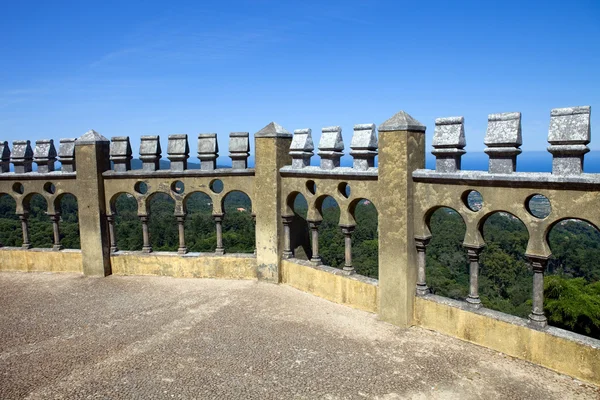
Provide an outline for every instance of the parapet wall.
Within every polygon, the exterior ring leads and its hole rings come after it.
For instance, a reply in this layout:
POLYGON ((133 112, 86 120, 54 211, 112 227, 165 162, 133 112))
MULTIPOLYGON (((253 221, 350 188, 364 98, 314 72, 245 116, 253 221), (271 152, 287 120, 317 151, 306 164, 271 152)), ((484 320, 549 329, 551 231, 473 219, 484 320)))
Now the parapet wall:
POLYGON ((1 270, 81 272, 86 275, 131 274, 209 278, 250 279, 287 284, 333 301, 378 314, 382 320, 404 327, 418 325, 501 351, 600 385, 600 341, 549 327, 544 312, 543 276, 551 253, 547 240, 549 229, 564 219, 578 218, 600 227, 596 204, 600 182, 598 175, 583 173, 583 164, 590 140, 590 107, 551 110, 548 151, 553 155, 553 173, 518 173, 516 167, 522 141, 520 113, 489 114, 485 141, 489 162, 489 171, 461 171, 461 160, 466 144, 463 117, 438 118, 433 141, 436 170, 425 170, 425 126, 403 111, 381 124, 356 124, 350 145, 353 167, 341 167, 340 159, 346 150, 340 126, 324 127, 318 147, 319 166, 310 166, 315 150, 311 129, 298 129, 292 134, 274 122, 254 134, 255 166, 249 169, 250 134, 236 131, 228 137, 232 168, 217 168, 218 143, 215 133, 197 135, 200 169, 188 169, 189 147, 187 135, 169 135, 167 154, 171 169, 160 169, 161 150, 159 136, 142 136, 139 151, 142 169, 131 170, 132 148, 128 137, 113 137, 110 141, 96 132, 88 132, 78 139, 61 139, 57 151, 52 140, 39 140, 33 149, 29 141, 0 142, 0 193, 13 197, 23 230, 23 248, 0 248, 1 270), (499 211, 512 214, 526 225, 529 235, 526 255, 532 270, 532 309, 528 320, 502 315, 483 308, 479 296, 479 256, 485 244, 481 229, 488 216, 499 211), (464 302, 445 300, 431 295, 426 283, 426 250, 431 237, 429 226, 431 214, 442 206, 454 209, 464 220, 466 227, 464 246, 469 259, 470 291, 464 302), (232 191, 242 191, 251 199, 256 223, 256 255, 230 255, 222 242, 223 200, 232 191), (352 259, 356 206, 365 199, 371 200, 378 210, 379 281, 357 276, 352 259), (217 243, 214 254, 188 253, 184 226, 189 195, 204 192, 211 200, 217 243), (149 200, 160 192, 174 199, 179 236, 179 251, 170 253, 154 252, 148 231, 149 200), (340 206, 339 226, 344 238, 344 267, 339 269, 323 266, 319 251, 319 227, 323 219, 323 200, 330 195, 340 206), (114 227, 116 196, 126 193, 136 199, 143 233, 143 248, 139 253, 118 250, 114 227), (52 250, 31 249, 28 220, 29 202, 35 192, 45 197, 54 228, 54 246, 52 250), (78 199, 82 251, 65 251, 60 244, 59 201, 68 192, 78 199), (308 200, 307 227, 303 233, 295 226, 294 200, 301 193, 308 200), (533 196, 544 196, 552 211, 540 217, 529 205, 533 196), (294 249, 301 240, 311 254, 308 262, 295 259, 294 249), (469 195, 476 192, 478 199, 474 204, 469 195))

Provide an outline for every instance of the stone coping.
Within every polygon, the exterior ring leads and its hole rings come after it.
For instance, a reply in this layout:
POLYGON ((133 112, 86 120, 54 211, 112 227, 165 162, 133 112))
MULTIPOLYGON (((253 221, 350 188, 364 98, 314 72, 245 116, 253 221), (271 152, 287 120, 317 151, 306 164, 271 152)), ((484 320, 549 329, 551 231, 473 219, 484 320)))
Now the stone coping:
POLYGON ((378 168, 370 168, 365 171, 356 169, 349 167, 337 167, 329 170, 323 169, 317 166, 310 166, 302 168, 294 168, 290 166, 286 166, 280 169, 281 176, 319 177, 333 178, 337 177, 343 179, 353 178, 369 180, 377 180, 378 176, 378 168))
POLYGON ((251 253, 226 253, 222 255, 212 252, 209 253, 205 252, 189 252, 185 254, 180 254, 175 251, 154 251, 149 253, 141 251, 116 251, 118 252, 110 253, 111 257, 116 256, 136 255, 137 256, 150 256, 173 257, 193 258, 202 257, 217 257, 222 258, 226 257, 239 258, 256 258, 256 255, 251 253))
POLYGON ((420 169, 412 173, 413 180, 416 182, 439 183, 471 184, 481 186, 522 186, 558 189, 575 189, 584 187, 585 189, 600 188, 600 174, 594 174, 584 173, 577 175, 555 175, 551 173, 541 173, 519 172, 507 174, 490 173, 486 171, 474 171, 438 172, 434 170, 420 169))
POLYGON ((103 173, 104 178, 120 179, 135 178, 133 179, 148 178, 167 178, 190 177, 213 177, 236 176, 255 176, 255 168, 240 169, 226 168, 219 168, 212 170, 188 169, 183 171, 167 170, 145 171, 147 170, 132 170, 120 172, 111 170, 103 173))
POLYGON ((17 180, 21 181, 30 180, 45 180, 68 179, 76 179, 78 173, 74 172, 55 171, 44 173, 40 173, 36 171, 31 172, 23 173, 8 172, 4 173, 0 173, 0 180, 17 180))
POLYGON ((595 339, 587 336, 551 326, 543 328, 535 328, 529 324, 527 319, 519 317, 493 310, 484 307, 476 308, 465 301, 456 300, 432 294, 427 294, 417 297, 427 300, 473 313, 511 324, 536 330, 541 331, 560 338, 572 341, 598 349, 600 349, 600 340, 595 339))
POLYGON ((0 251, 4 250, 8 250, 13 251, 18 250, 26 252, 41 252, 64 253, 81 253, 81 249, 64 249, 56 250, 52 248, 35 248, 25 249, 21 247, 1 246, 0 247, 0 251))
POLYGON ((362 282, 374 286, 378 286, 378 280, 376 279, 356 274, 357 273, 349 275, 344 271, 340 269, 324 265, 317 265, 307 260, 298 259, 294 258, 288 258, 284 260, 291 262, 318 270, 336 275, 342 276, 346 278, 362 282))

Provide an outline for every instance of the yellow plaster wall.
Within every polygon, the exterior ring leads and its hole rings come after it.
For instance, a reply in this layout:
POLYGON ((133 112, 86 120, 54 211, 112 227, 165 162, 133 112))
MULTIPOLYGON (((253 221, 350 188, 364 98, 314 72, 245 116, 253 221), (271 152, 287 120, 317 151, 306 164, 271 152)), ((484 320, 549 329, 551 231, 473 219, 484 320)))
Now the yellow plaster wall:
POLYGON ((426 298, 416 297, 415 304, 415 323, 419 326, 429 329, 499 351, 504 353, 595 384, 600 384, 600 348, 564 338, 545 332, 514 324, 431 300, 426 298))
POLYGON ((188 278, 248 279, 256 279, 256 258, 250 255, 246 256, 228 255, 222 256, 206 255, 196 256, 190 255, 182 256, 171 253, 153 253, 125 252, 111 255, 112 273, 116 275, 145 275, 166 276, 188 278))
POLYGON ((47 272, 71 272, 82 273, 83 269, 82 256, 81 251, 77 250, 70 250, 54 251, 50 249, 32 249, 26 250, 15 248, 0 248, 0 271, 7 271, 47 272))
POLYGON ((335 274, 325 270, 330 267, 322 267, 316 268, 311 266, 299 264, 289 260, 282 260, 281 266, 282 274, 282 283, 289 285, 295 288, 337 303, 353 307, 362 310, 374 313, 378 313, 378 285, 369 283, 355 277, 351 277, 335 274))

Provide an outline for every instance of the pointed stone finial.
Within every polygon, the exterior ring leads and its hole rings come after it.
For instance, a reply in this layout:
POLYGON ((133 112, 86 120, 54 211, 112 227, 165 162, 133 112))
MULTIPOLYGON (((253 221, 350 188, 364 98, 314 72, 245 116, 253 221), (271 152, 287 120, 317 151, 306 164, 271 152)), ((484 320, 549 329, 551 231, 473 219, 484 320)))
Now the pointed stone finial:
POLYGON ((433 141, 433 145, 434 149, 432 153, 436 158, 436 171, 441 172, 455 172, 461 169, 461 156, 467 152, 463 149, 466 145, 464 130, 464 116, 457 117, 439 118, 435 120, 435 129, 433 141))
POLYGON ((32 171, 33 153, 29 140, 17 140, 13 142, 13 149, 11 157, 11 161, 13 164, 15 173, 27 173, 32 171))
POLYGON ((75 153, 75 148, 76 138, 63 138, 59 140, 58 159, 61 164, 61 171, 66 172, 76 172, 75 153))
POLYGON ((343 139, 341 134, 342 130, 339 126, 328 127, 322 128, 322 133, 319 145, 319 155, 321 158, 321 168, 329 170, 340 166, 340 159, 343 155, 344 146, 343 139))
POLYGON ((110 159, 113 163, 113 167, 114 171, 119 172, 123 172, 131 170, 132 149, 130 144, 130 140, 128 136, 120 136, 111 138, 110 153, 110 159))
POLYGON ((206 133, 204 134, 198 134, 198 157, 201 162, 201 170, 211 171, 217 169, 216 161, 218 157, 218 148, 217 133, 206 133))
POLYGON ((34 160, 38 167, 38 173, 44 173, 53 172, 54 170, 57 153, 52 139, 43 139, 36 141, 34 153, 34 160))
POLYGON ((374 159, 377 154, 378 143, 375 124, 359 124, 354 126, 354 131, 350 146, 351 150, 349 154, 353 156, 353 168, 360 170, 366 170, 374 167, 374 159))
POLYGON ((168 140, 168 149, 167 147, 168 158, 171 162, 170 170, 174 171, 184 171, 187 167, 187 160, 189 157, 189 149, 188 138, 187 134, 178 134, 174 135, 169 135, 168 140))
POLYGON ((271 122, 255 134, 255 137, 276 137, 291 138, 293 135, 280 125, 274 122, 271 122))
POLYGON ((521 153, 520 147, 522 143, 521 132, 521 112, 511 112, 513 113, 490 114, 488 117, 488 125, 484 144, 488 145, 484 151, 489 155, 489 173, 512 173, 516 171, 517 155, 521 153))
POLYGON ((548 139, 549 145, 548 150, 553 156, 553 160, 552 173, 558 175, 573 175, 583 173, 584 155, 590 150, 587 146, 591 139, 591 128, 590 124, 591 106, 579 106, 581 107, 559 108, 551 110, 551 118, 548 139))
POLYGON ((426 127, 418 121, 404 111, 401 111, 396 114, 387 120, 382 124, 378 127, 379 132, 390 131, 409 131, 424 132, 426 131, 426 127))
POLYGON ((232 160, 232 169, 247 169, 247 161, 250 153, 249 132, 232 132, 229 136, 229 155, 232 160))
POLYGON ((308 128, 304 129, 298 129, 294 131, 294 133, 289 153, 292 158, 292 168, 303 168, 309 166, 311 158, 314 153, 314 145, 312 137, 312 130, 308 128))
POLYGON ((98 142, 109 142, 109 140, 105 137, 97 132, 93 130, 90 130, 87 132, 79 138, 77 139, 75 145, 81 145, 92 144, 98 142))
POLYGON ((6 173, 10 171, 10 158, 11 154, 8 142, 6 141, 0 141, 0 173, 6 173))
POLYGON ((140 159, 142 162, 142 169, 145 171, 155 171, 160 169, 160 160, 162 151, 160 144, 160 137, 157 135, 149 135, 145 136, 141 136, 140 153, 140 159))

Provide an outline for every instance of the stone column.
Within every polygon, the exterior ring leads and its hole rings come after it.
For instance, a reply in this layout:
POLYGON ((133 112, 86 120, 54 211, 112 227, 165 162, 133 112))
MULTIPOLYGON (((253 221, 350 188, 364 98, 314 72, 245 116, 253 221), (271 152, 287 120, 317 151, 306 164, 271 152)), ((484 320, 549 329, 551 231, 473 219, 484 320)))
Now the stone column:
POLYGON ((139 217, 141 221, 142 225, 143 240, 143 244, 142 251, 146 253, 150 253, 153 251, 152 247, 150 243, 150 238, 149 231, 148 227, 149 215, 140 215, 139 217))
POLYGON ((109 227, 110 246, 110 250, 112 254, 118 251, 118 249, 116 241, 116 237, 114 227, 114 222, 115 216, 113 215, 107 215, 107 219, 109 227))
POLYGON ((481 301, 478 293, 479 287, 479 283, 478 279, 479 275, 479 256, 484 247, 479 247, 464 245, 466 249, 469 262, 470 280, 470 285, 469 294, 466 299, 467 302, 475 307, 481 307, 481 301))
POLYGON ((348 274, 354 274, 355 270, 352 264, 352 234, 355 230, 355 226, 341 226, 342 232, 345 238, 345 264, 343 270, 348 274))
POLYGON ((312 256, 310 261, 316 265, 320 265, 322 262, 321 258, 319 254, 319 235, 318 228, 322 221, 308 221, 309 227, 311 231, 312 245, 312 256))
POLYGON ((109 152, 110 141, 96 132, 91 130, 79 138, 75 143, 75 152, 77 163, 77 184, 79 188, 78 205, 79 213, 80 237, 83 266, 83 271, 85 275, 105 276, 111 274, 109 229, 106 218, 106 204, 104 192, 104 184, 102 173, 110 169, 109 152))
POLYGON ((548 261, 548 257, 534 256, 527 255, 527 257, 533 270, 533 284, 532 307, 532 311, 529 315, 529 323, 536 327, 541 328, 547 326, 547 319, 544 313, 544 272, 548 261))
POLYGON ((187 253, 188 251, 186 246, 185 237, 185 226, 184 226, 186 215, 184 214, 182 215, 176 215, 177 223, 178 223, 179 243, 178 254, 182 255, 187 253))
POLYGON ((252 213, 251 218, 252 216, 252 220, 255 226, 255 243, 253 255, 254 253, 255 257, 257 253, 256 242, 256 214, 254 213, 252 213))
POLYGON ((292 140, 292 135, 280 125, 272 122, 255 134, 255 181, 253 209, 256 214, 257 279, 275 283, 280 282, 280 263, 283 253, 283 222, 281 216, 282 200, 280 170, 283 166, 291 164, 291 158, 288 153, 292 140))
POLYGON ((405 112, 401 111, 379 126, 379 175, 380 189, 376 199, 378 210, 379 232, 379 311, 381 320, 403 327, 408 327, 413 323, 415 291, 417 280, 417 253, 414 239, 413 218, 413 190, 412 171, 425 168, 425 127, 405 112))
POLYGON ((284 235, 283 258, 288 259, 293 257, 293 252, 291 248, 291 233, 290 224, 292 223, 294 216, 282 216, 284 235))
POLYGON ((49 216, 52 222, 53 226, 53 239, 54 237, 53 250, 54 250, 58 251, 63 249, 62 245, 60 243, 59 223, 60 219, 60 213, 50 214, 49 216))
POLYGON ((213 214, 214 222, 215 220, 216 230, 217 242, 215 252, 218 255, 224 255, 225 251, 224 250, 222 235, 222 223, 224 214, 213 214))
POLYGON ((427 237, 428 238, 415 238, 415 241, 417 253, 417 274, 416 293, 421 296, 431 293, 426 283, 426 248, 429 243, 431 238, 427 237))
POLYGON ((24 249, 28 249, 32 248, 30 241, 29 235, 28 218, 29 214, 26 212, 18 215, 21 222, 22 228, 22 233, 23 239, 22 248, 24 249))

